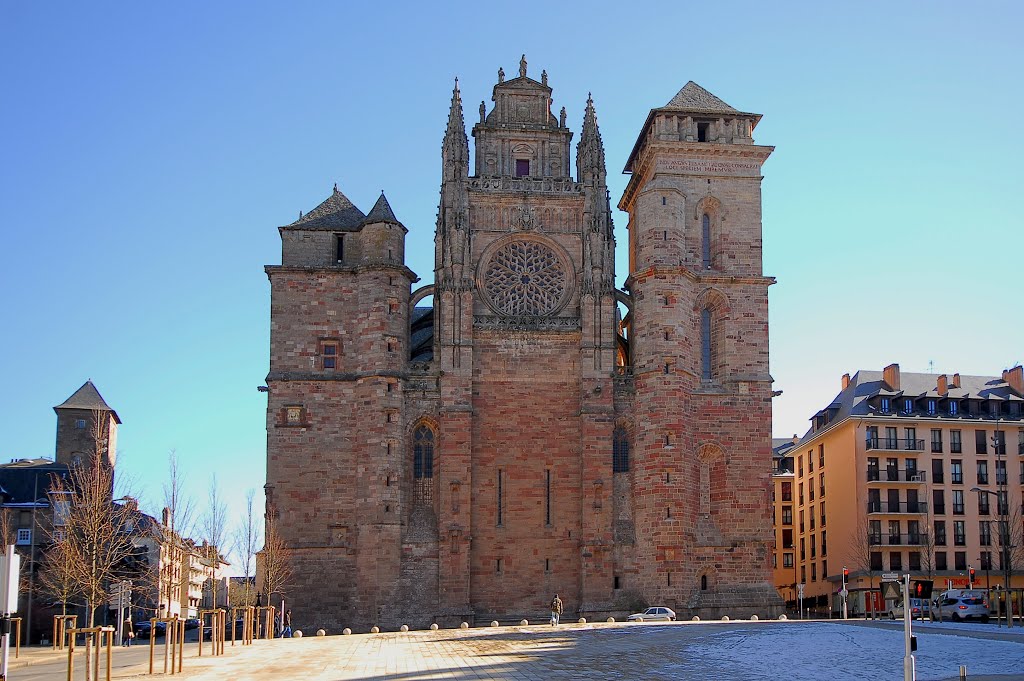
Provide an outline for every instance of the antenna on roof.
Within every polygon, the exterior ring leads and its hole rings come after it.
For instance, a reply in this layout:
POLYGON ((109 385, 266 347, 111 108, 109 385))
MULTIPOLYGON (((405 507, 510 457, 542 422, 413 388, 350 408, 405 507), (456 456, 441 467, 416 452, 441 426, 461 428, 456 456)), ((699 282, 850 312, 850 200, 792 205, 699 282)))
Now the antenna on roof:
POLYGON ((933 360, 929 360, 928 365, 929 369, 928 370, 930 374, 934 374, 934 362, 933 360))

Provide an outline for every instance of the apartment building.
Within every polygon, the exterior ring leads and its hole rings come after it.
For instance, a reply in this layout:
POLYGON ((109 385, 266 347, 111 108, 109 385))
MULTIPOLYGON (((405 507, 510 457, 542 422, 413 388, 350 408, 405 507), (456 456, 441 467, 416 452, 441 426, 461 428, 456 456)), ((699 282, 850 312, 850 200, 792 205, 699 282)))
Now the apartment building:
MULTIPOLYGON (((974 567, 976 588, 1003 586, 1009 574, 1011 588, 1024 588, 1024 506, 1024 368, 1018 365, 996 377, 902 373, 896 363, 880 371, 862 371, 842 376, 842 389, 835 399, 812 417, 811 429, 774 464, 775 578, 781 595, 792 600, 786 585, 803 584, 807 603, 836 607, 844 567, 849 570, 850 611, 865 612, 867 592, 878 590, 881 572, 911 573, 913 579, 931 579, 939 586, 968 587, 970 568, 974 567)), ((879 595, 874 595, 874 608, 883 606, 879 595)))

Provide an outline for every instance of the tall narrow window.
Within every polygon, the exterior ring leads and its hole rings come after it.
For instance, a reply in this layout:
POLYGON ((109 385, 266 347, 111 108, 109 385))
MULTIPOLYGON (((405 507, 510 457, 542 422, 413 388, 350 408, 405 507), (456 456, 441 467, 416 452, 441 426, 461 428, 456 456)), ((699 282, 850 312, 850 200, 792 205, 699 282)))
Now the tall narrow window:
POLYGON ((321 362, 323 370, 333 370, 337 368, 337 364, 339 352, 339 343, 335 341, 321 341, 320 346, 321 362))
POLYGON ((497 502, 496 507, 496 523, 499 527, 503 525, 503 473, 502 469, 498 469, 496 483, 497 502))
POLYGON ((340 264, 344 259, 344 235, 339 233, 334 235, 335 241, 335 261, 340 264))
POLYGON ((712 265, 711 256, 711 227, 709 214, 702 214, 702 264, 705 269, 710 269, 712 265))
POLYGON ((546 468, 545 473, 545 526, 551 526, 551 470, 546 468))
POLYGON ((414 447, 413 458, 414 479, 417 501, 422 502, 432 502, 433 492, 434 432, 427 425, 421 425, 414 430, 413 443, 414 447))
POLYGON ((613 473, 629 472, 629 442, 626 430, 621 427, 614 429, 613 438, 613 473))
POLYGON ((701 347, 702 369, 702 379, 709 382, 712 378, 712 316, 710 308, 705 307, 701 311, 701 347))

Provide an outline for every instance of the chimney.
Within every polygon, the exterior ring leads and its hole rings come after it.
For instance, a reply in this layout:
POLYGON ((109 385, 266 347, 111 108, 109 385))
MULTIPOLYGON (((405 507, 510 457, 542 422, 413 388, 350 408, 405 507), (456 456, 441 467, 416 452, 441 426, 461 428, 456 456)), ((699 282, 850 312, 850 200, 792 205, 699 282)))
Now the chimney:
POLYGON ((952 380, 952 387, 957 388, 961 388, 960 373, 954 373, 952 380))
POLYGON ((792 438, 792 442, 794 445, 798 443, 800 438, 799 437, 795 432, 792 438))
POLYGON ((894 391, 898 391, 901 389, 900 384, 900 368, 898 364, 894 363, 886 367, 883 371, 883 379, 890 389, 894 391))
POLYGON ((170 510, 167 506, 162 509, 162 522, 163 526, 168 527, 170 522, 170 510))
POLYGON ((937 391, 940 396, 946 396, 948 393, 948 382, 946 374, 940 374, 937 379, 937 391))
POLYGON ((1012 389, 1020 395, 1024 395, 1024 366, 1018 364, 1011 369, 1003 371, 1002 376, 1004 381, 1006 381, 1012 389))
POLYGON ((136 498, 130 497, 125 497, 124 500, 125 507, 130 511, 135 512, 138 510, 138 502, 136 498))
POLYGON ((842 390, 846 390, 849 386, 850 382, 850 373, 845 373, 842 377, 841 382, 842 390))

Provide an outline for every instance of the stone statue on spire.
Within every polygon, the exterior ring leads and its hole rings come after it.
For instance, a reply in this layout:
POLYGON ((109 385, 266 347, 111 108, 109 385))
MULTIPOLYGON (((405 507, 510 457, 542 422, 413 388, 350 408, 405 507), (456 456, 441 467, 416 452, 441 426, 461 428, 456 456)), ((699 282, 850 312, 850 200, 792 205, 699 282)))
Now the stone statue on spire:
POLYGON ((480 118, 480 122, 483 123, 485 122, 486 110, 486 106, 484 101, 481 101, 479 109, 480 118))
POLYGON ((542 70, 541 79, 541 83, 546 86, 548 83, 548 78, 546 70, 542 70))
POLYGON ((523 54, 520 61, 519 66, 519 71, 520 77, 526 77, 527 73, 527 62, 525 58, 525 54, 523 54))
POLYGON ((567 115, 565 107, 563 106, 560 112, 559 125, 562 129, 566 127, 566 117, 567 115))
POLYGON ((503 83, 504 81, 505 75, 504 71, 502 67, 499 67, 498 72, 498 83, 503 83))

